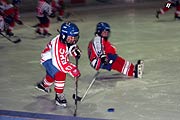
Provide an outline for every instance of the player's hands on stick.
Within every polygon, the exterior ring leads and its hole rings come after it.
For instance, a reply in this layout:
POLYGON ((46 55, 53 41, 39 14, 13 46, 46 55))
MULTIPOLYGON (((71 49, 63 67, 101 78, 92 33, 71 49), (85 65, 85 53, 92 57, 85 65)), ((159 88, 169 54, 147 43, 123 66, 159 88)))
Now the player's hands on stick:
POLYGON ((78 79, 76 78, 79 78, 81 76, 80 71, 76 68, 71 70, 73 71, 71 72, 72 74, 76 79, 77 81, 78 79))
POLYGON ((103 64, 107 64, 108 60, 105 54, 103 54, 101 56, 100 55, 101 61, 103 64))
POLYGON ((78 47, 74 47, 72 50, 72 54, 75 58, 79 59, 81 56, 81 51, 78 47))

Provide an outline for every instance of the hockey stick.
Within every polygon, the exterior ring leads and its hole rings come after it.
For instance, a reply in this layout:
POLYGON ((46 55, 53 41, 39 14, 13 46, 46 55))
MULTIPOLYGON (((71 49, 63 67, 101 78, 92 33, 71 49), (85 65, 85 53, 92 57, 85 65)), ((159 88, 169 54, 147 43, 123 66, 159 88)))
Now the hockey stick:
POLYGON ((33 28, 37 28, 38 27, 40 23, 38 23, 32 26, 33 28))
MULTIPOLYGON (((89 90, 95 81, 97 77, 100 72, 98 70, 95 75, 94 74, 93 78, 92 82, 91 82, 83 96, 84 97, 81 97, 77 96, 77 101, 81 101, 82 102, 86 96, 89 90)), ((75 94, 73 94, 73 99, 75 99, 75 94)))
POLYGON ((28 24, 22 24, 29 29, 34 30, 32 31, 36 30, 36 28, 32 26, 26 25, 28 24))
MULTIPOLYGON (((74 98, 75 102, 75 105, 74 116, 78 115, 77 114, 77 100, 78 102, 77 98, 78 94, 77 96, 78 92, 78 79, 79 78, 75 77, 75 100, 74 98)), ((76 58, 76 65, 78 69, 78 58, 76 58)))
POLYGON ((21 40, 22 39, 18 38, 14 41, 2 33, 0 31, 0 35, 1 35, 5 38, 11 42, 16 44, 17 43, 21 42, 21 40))
POLYGON ((95 81, 97 77, 100 72, 98 71, 97 71, 93 78, 92 82, 91 82, 83 96, 80 101, 82 102, 86 96, 89 90, 95 81))

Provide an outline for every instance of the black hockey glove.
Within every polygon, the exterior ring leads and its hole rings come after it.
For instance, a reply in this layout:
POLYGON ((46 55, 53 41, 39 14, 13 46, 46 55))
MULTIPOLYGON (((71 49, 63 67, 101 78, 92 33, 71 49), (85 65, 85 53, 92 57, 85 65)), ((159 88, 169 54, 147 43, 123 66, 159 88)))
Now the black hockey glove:
POLYGON ((81 51, 78 47, 74 47, 72 50, 72 54, 75 58, 79 59, 81 56, 81 51))
POLYGON ((76 49, 75 51, 76 55, 75 57, 78 59, 80 59, 81 55, 81 53, 80 49, 76 49))
POLYGON ((101 61, 103 64, 107 64, 108 62, 107 58, 105 54, 102 54, 101 57, 100 55, 101 61))

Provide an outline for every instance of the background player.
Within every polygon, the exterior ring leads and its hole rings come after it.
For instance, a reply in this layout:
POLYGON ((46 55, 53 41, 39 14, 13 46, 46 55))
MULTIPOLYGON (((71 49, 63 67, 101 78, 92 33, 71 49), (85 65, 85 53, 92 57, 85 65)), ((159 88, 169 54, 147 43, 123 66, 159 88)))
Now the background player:
POLYGON ((38 1, 37 10, 37 17, 39 21, 38 25, 37 23, 38 29, 37 27, 36 33, 38 33, 40 35, 46 36, 50 36, 53 34, 49 33, 50 22, 49 15, 50 17, 52 13, 51 0, 40 0, 38 1))
POLYGON ((160 19, 159 18, 159 15, 162 14, 164 14, 172 8, 175 8, 176 10, 174 14, 175 19, 180 19, 180 7, 179 0, 167 0, 164 7, 162 8, 159 9, 161 10, 157 10, 156 14, 156 18, 160 19))
POLYGON ((56 12, 58 14, 57 19, 57 21, 63 21, 64 14, 65 6, 64 0, 52 0, 52 10, 54 15, 56 15, 56 12))
POLYGON ((116 48, 110 43, 108 39, 111 31, 110 28, 109 24, 105 22, 99 22, 96 27, 95 37, 89 42, 88 50, 88 54, 90 62, 90 64, 95 70, 104 69, 111 71, 112 69, 117 71, 127 76, 132 77, 138 78, 142 78, 143 68, 143 62, 142 60, 138 60, 138 63, 135 65, 132 63, 117 55, 116 50, 116 48))
POLYGON ((58 35, 54 38, 47 44, 45 48, 42 52, 41 57, 41 64, 45 67, 46 71, 46 75, 44 78, 41 82, 37 84, 36 88, 47 93, 50 92, 50 87, 54 82, 55 88, 54 86, 55 93, 56 91, 55 98, 56 104, 61 106, 66 107, 67 102, 65 97, 63 93, 65 84, 66 74, 67 73, 74 77, 78 78, 80 76, 80 72, 77 68, 77 66, 76 66, 69 61, 69 55, 71 55, 78 59, 79 59, 81 54, 80 50, 76 44, 78 42, 79 36, 79 30, 77 26, 73 23, 67 22, 68 23, 63 23, 60 30, 60 35, 58 35))
POLYGON ((5 31, 8 36, 12 36, 15 34, 12 32, 15 26, 15 22, 16 23, 20 25, 24 24, 23 23, 19 18, 20 18, 19 15, 19 6, 21 2, 21 0, 12 0, 12 2, 10 2, 6 0, 2 0, 1 3, 0 7, 1 9, 1 15, 3 16, 5 24, 5 31))

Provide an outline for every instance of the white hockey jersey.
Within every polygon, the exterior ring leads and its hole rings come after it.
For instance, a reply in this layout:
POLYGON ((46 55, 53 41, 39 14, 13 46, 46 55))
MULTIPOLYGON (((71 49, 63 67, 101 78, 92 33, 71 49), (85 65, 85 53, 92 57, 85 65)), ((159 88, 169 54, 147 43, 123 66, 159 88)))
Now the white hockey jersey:
POLYGON ((52 9, 51 5, 44 1, 44 0, 40 0, 38 1, 37 12, 37 16, 40 17, 44 17, 46 15, 51 15, 52 13, 52 9))
POLYGON ((71 51, 74 46, 77 46, 75 45, 74 45, 69 48, 68 47, 66 44, 62 43, 59 39, 59 35, 58 35, 50 41, 46 46, 44 50, 42 51, 41 56, 41 64, 47 60, 52 59, 52 64, 59 70, 65 73, 69 73, 72 77, 74 77, 72 73, 75 68, 76 70, 76 66, 69 61, 69 55, 73 54, 71 52, 71 51))

